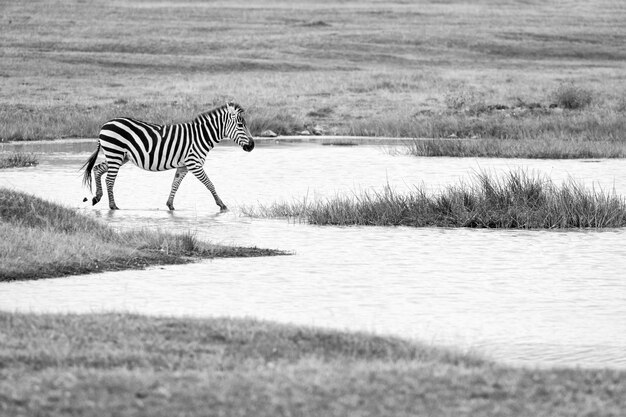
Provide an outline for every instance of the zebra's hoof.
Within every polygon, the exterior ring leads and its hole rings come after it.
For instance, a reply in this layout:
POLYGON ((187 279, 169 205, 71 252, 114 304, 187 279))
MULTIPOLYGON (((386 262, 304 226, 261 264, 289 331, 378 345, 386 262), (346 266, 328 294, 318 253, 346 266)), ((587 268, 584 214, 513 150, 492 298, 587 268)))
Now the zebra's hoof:
POLYGON ((119 208, 115 205, 111 206, 110 205, 110 210, 119 210, 119 208))
POLYGON ((98 197, 93 197, 92 201, 92 205, 96 205, 100 200, 100 198, 98 197))
POLYGON ((228 210, 227 206, 223 205, 225 206, 220 206, 220 212, 222 212, 223 213, 228 211, 228 210))
POLYGON ((167 206, 170 211, 174 211, 175 209, 173 205, 174 204, 167 203, 167 206))

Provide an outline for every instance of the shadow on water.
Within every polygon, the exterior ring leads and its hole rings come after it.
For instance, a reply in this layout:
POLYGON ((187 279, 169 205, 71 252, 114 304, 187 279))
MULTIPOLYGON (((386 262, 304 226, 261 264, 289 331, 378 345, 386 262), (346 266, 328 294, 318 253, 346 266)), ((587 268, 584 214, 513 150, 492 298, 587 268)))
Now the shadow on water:
POLYGON ((375 146, 344 147, 312 145, 266 146, 247 154, 234 147, 217 148, 209 157, 205 169, 231 211, 221 214, 210 195, 195 178, 185 179, 178 192, 173 213, 165 205, 174 172, 149 173, 127 165, 122 168, 116 184, 116 200, 122 210, 108 211, 106 197, 95 207, 81 201, 88 191, 82 188, 78 168, 93 150, 93 143, 76 147, 72 142, 61 149, 42 154, 42 163, 35 169, 16 169, 0 172, 0 186, 18 189, 73 207, 100 218, 121 230, 142 227, 178 232, 194 231, 198 238, 217 243, 248 245, 294 251, 294 256, 245 259, 221 259, 180 266, 159 267, 143 271, 124 271, 52 280, 13 283, 0 286, 0 309, 41 312, 110 310, 169 315, 255 317, 277 321, 383 333, 475 350, 506 362, 520 364, 599 366, 626 368, 626 282, 623 278, 626 262, 624 230, 586 231, 513 231, 390 227, 319 227, 283 220, 255 220, 240 215, 238 207, 304 198, 319 198, 390 186, 403 191, 422 184, 431 191, 460 181, 481 170, 505 173, 520 166, 532 171, 549 175, 556 183, 572 177, 586 184, 626 194, 626 168, 622 162, 606 160, 592 164, 576 161, 421 158, 392 156, 375 146))

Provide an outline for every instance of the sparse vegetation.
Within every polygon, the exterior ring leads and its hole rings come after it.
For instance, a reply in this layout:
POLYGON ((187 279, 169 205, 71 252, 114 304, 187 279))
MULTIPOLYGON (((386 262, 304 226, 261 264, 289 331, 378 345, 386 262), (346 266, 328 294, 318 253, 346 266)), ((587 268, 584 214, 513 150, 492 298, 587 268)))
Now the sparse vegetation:
POLYGON ((371 225, 384 226, 501 228, 533 229, 626 227, 626 203, 621 196, 596 190, 589 191, 572 182, 557 186, 547 178, 531 175, 523 171, 511 172, 501 180, 484 173, 476 175, 475 183, 449 187, 439 194, 429 195, 421 189, 405 194, 399 194, 389 187, 380 192, 366 192, 350 197, 339 196, 321 201, 307 201, 288 203, 275 203, 271 205, 244 209, 244 214, 259 217, 283 217, 301 219, 312 224, 325 225, 371 225))
POLYGON ((228 8, 193 0, 182 5, 154 3, 67 2, 51 8, 36 2, 19 1, 7 3, 0 18, 3 30, 0 34, 4 53, 0 68, 3 86, 0 96, 0 141, 96 136, 101 123, 115 116, 129 115, 159 123, 184 121, 231 98, 246 106, 253 135, 268 129, 280 134, 292 134, 317 123, 327 134, 442 138, 446 137, 519 140, 521 146, 535 147, 534 141, 610 142, 623 149, 626 138, 626 120, 623 116, 625 90, 622 76, 626 60, 622 22, 626 20, 626 9, 622 1, 604 0, 601 6, 578 0, 565 8, 553 2, 499 3, 495 14, 493 0, 470 1, 428 1, 415 3, 343 2, 339 4, 303 2, 285 7, 281 2, 230 2, 228 8), (101 25, 102 16, 107 16, 107 25, 101 25))
POLYGON ((270 416, 293 415, 329 417, 353 415, 384 416, 447 415, 470 416, 560 416, 583 415, 619 416, 626 407, 626 373, 617 370, 571 369, 519 369, 498 365, 477 357, 393 338, 282 325, 248 320, 218 319, 194 320, 114 314, 60 315, 29 315, 0 313, 0 409, 7 415, 44 415, 52 417, 71 415, 119 416, 238 415, 270 416))
POLYGON ((371 119, 353 124, 348 134, 360 136, 389 136, 415 138, 445 138, 517 140, 521 146, 535 147, 537 141, 567 141, 572 143, 593 142, 612 142, 616 148, 620 147, 624 153, 625 145, 623 131, 626 131, 626 119, 618 112, 595 113, 575 112, 571 114, 559 113, 549 113, 545 108, 533 109, 515 108, 503 111, 493 110, 476 115, 466 112, 452 114, 448 112, 433 114, 431 112, 406 115, 396 120, 371 119))
POLYGON ((3 238, 0 242, 0 281, 35 279, 119 269, 140 268, 150 265, 184 263, 200 258, 262 256, 284 254, 280 251, 255 248, 231 247, 201 242, 190 232, 177 235, 155 231, 141 230, 119 233, 108 226, 73 210, 24 193, 0 188, 0 234, 3 238))
POLYGON ((36 156, 31 153, 15 152, 9 153, 0 153, 0 169, 8 168, 21 167, 28 167, 37 165, 38 163, 36 156))

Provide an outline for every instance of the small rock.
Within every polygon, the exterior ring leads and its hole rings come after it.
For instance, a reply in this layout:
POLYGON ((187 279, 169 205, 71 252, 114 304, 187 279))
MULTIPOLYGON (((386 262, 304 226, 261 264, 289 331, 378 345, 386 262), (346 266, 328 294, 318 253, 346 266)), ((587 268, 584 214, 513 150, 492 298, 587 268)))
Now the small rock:
POLYGON ((311 132, 315 135, 323 135, 324 132, 322 128, 321 127, 316 125, 316 126, 312 128, 311 132))
POLYGON ((311 135, 311 132, 308 130, 304 130, 300 132, 298 132, 298 135, 307 135, 305 136, 311 135))
POLYGON ((457 135, 453 133, 454 134, 449 135, 448 138, 457 138, 457 135))
POLYGON ((263 131, 260 135, 262 137, 277 137, 278 135, 274 132, 273 131, 268 129, 268 130, 263 131))

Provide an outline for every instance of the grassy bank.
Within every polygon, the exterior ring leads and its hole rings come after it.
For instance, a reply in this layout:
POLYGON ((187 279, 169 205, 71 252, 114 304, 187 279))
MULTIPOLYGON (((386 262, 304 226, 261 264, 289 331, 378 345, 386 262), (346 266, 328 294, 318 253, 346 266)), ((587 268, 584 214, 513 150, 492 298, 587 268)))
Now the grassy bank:
POLYGON ((10 152, 8 153, 0 153, 0 169, 8 168, 21 167, 27 167, 34 166, 38 164, 38 160, 33 154, 20 152, 10 152))
POLYGON ((340 196, 321 201, 307 201, 288 203, 275 203, 271 205, 244 209, 244 214, 257 217, 285 217, 302 219, 312 224, 327 225, 354 225, 403 226, 425 227, 429 226, 452 227, 532 229, 537 228, 597 228, 626 226, 626 202, 622 197, 609 193, 587 190, 573 183, 567 183, 557 187, 550 179, 531 175, 523 171, 513 171, 501 180, 487 174, 477 174, 474 183, 449 187, 438 194, 429 195, 419 188, 410 193, 400 194, 389 188, 380 192, 368 193, 347 197, 340 196))
POLYGON ((112 314, 102 315, 27 315, 0 313, 0 410, 9 415, 171 416, 175 415, 334 416, 358 415, 375 416, 453 415, 464 416, 570 416, 574 415, 619 416, 626 407, 626 375, 623 371, 570 369, 540 370, 508 368, 474 357, 397 339, 273 324, 247 320, 217 319, 206 320, 158 318, 112 314))
POLYGON ((626 19, 626 5, 619 0, 571 1, 567 7, 551 2, 497 2, 493 0, 397 2, 355 1, 335 2, 232 1, 226 6, 197 1, 178 3, 130 3, 122 5, 101 1, 84 3, 78 0, 52 6, 44 2, 18 1, 5 5, 0 23, 3 58, 0 65, 3 88, 0 92, 0 141, 96 136, 101 123, 115 116, 129 115, 160 123, 183 121, 231 98, 248 108, 250 128, 255 135, 268 128, 280 134, 290 134, 318 124, 327 134, 445 138, 453 135, 464 138, 520 140, 523 144, 539 140, 613 142, 623 150, 626 139, 624 72, 626 68, 623 23, 626 19))
POLYGON ((200 258, 261 256, 283 254, 283 252, 256 248, 234 247, 211 244, 199 241, 190 233, 176 235, 167 233, 144 230, 119 233, 103 223, 64 207, 27 194, 0 188, 0 243, 0 281, 34 279, 121 269, 142 268, 149 265, 183 263, 200 258))

